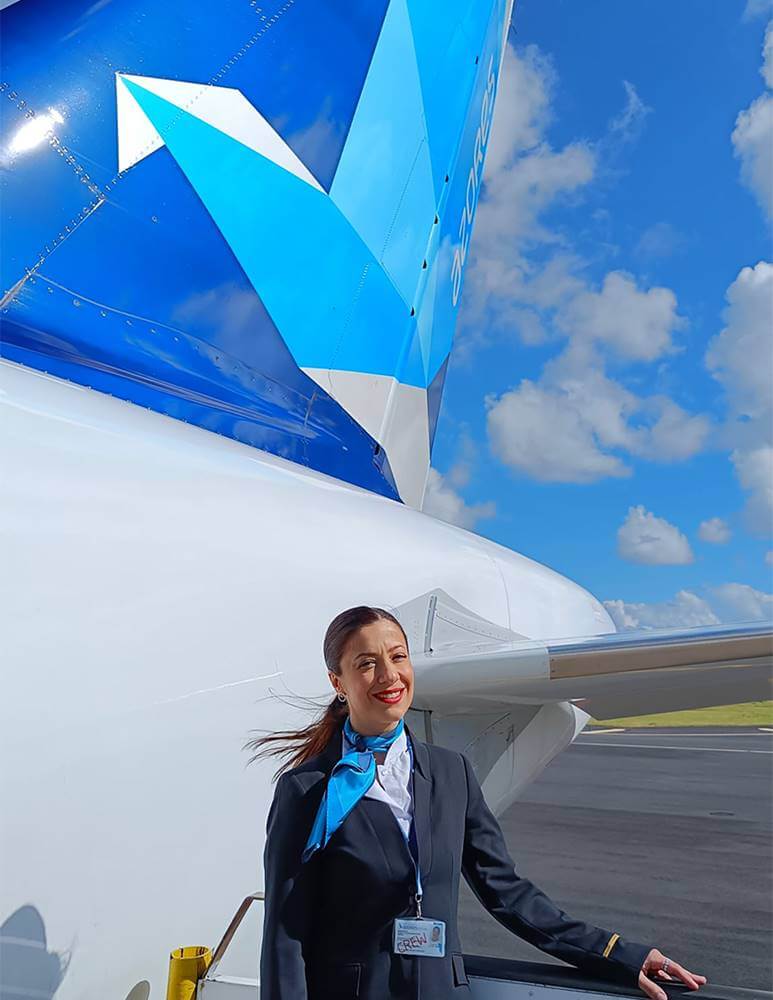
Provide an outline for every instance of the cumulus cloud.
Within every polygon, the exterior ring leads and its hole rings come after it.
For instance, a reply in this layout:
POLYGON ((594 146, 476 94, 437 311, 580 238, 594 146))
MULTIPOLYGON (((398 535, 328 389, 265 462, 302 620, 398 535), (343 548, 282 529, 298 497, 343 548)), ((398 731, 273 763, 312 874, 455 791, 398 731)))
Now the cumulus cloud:
POLYGON ((706 355, 706 366, 724 387, 728 405, 728 418, 723 432, 739 482, 749 494, 746 510, 747 522, 752 530, 765 533, 773 529, 773 356, 773 264, 763 261, 752 267, 744 267, 727 292, 728 306, 724 313, 725 327, 710 343, 706 355))
POLYGON ((607 600, 604 604, 619 631, 637 629, 684 628, 717 625, 722 622, 706 600, 687 590, 680 590, 671 601, 651 603, 631 603, 620 600, 607 600))
POLYGON ((741 177, 744 183, 753 193, 769 218, 773 216, 773 95, 766 93, 757 98, 748 108, 738 114, 732 136, 736 156, 741 160, 741 177))
POLYGON ((491 331, 501 327, 521 335, 526 343, 540 342, 546 335, 541 319, 532 307, 543 309, 555 305, 582 284, 573 273, 580 262, 558 249, 558 261, 552 265, 552 282, 544 274, 544 260, 537 265, 528 254, 536 246, 560 246, 562 237, 546 228, 540 217, 548 208, 582 190, 594 178, 597 157, 589 142, 576 141, 557 149, 547 141, 546 130, 552 118, 551 102, 557 78, 552 62, 533 45, 517 51, 508 44, 505 54, 484 172, 485 185, 477 208, 455 348, 456 360, 466 360, 492 337, 491 331))
POLYGON ((729 541, 731 534, 729 527, 723 518, 715 517, 701 522, 698 531, 699 538, 703 541, 714 544, 723 544, 729 541))
POLYGON ((773 367, 770 363, 773 350, 773 264, 761 260, 755 267, 744 267, 726 292, 728 305, 724 312, 725 327, 710 343, 705 357, 709 369, 725 388, 733 414, 745 422, 750 420, 767 422, 771 414, 773 383, 773 367))
POLYGON ((486 396, 487 430, 492 451, 506 465, 541 481, 589 483, 604 477, 630 476, 630 469, 618 456, 603 452, 596 424, 569 393, 547 389, 523 379, 519 387, 498 397, 486 396))
POLYGON ((552 60, 541 52, 535 44, 518 51, 508 44, 505 53, 485 167, 485 178, 489 179, 508 167, 519 153, 536 147, 542 140, 544 131, 552 118, 551 100, 557 79, 552 60))
MULTIPOLYGON (((739 113, 731 137, 736 157, 740 160, 742 181, 752 192, 769 218, 773 218, 773 93, 767 92, 759 97, 746 109, 739 113)), ((763 58, 761 73, 768 89, 773 87, 773 22, 767 26, 763 47, 763 58)))
POLYGON ((485 173, 485 186, 478 207, 455 350, 455 362, 465 364, 486 345, 508 336, 528 345, 556 341, 559 350, 536 379, 528 379, 486 400, 488 436, 493 453, 512 469, 544 481, 583 482, 630 475, 630 456, 662 461, 680 461, 703 449, 709 428, 707 417, 688 413, 664 395, 641 396, 606 372, 608 360, 620 365, 650 363, 680 349, 676 336, 686 326, 672 289, 642 286, 631 274, 612 270, 595 286, 586 275, 586 264, 562 233, 545 225, 546 210, 582 192, 595 177, 599 158, 610 155, 610 145, 633 138, 649 111, 631 83, 626 83, 626 104, 609 124, 606 137, 594 143, 579 140, 554 149, 547 138, 557 77, 553 64, 534 45, 519 51, 507 48, 485 173))
POLYGON ((430 515, 468 529, 473 529, 479 520, 494 517, 496 513, 496 504, 492 501, 468 505, 459 491, 469 485, 478 455, 478 449, 467 429, 463 427, 458 436, 456 460, 444 475, 434 468, 430 468, 422 509, 430 515))
POLYGON ((767 445, 755 449, 733 452, 732 458, 740 484, 750 495, 746 505, 745 511, 749 527, 755 532, 768 535, 773 533, 773 446, 767 445))
POLYGON ((761 74, 768 88, 773 88, 773 21, 767 27, 763 44, 763 63, 761 69, 761 74))
POLYGON ((485 398, 488 438, 493 452, 505 465, 540 481, 588 483, 607 477, 623 477, 631 474, 628 455, 662 461, 680 461, 700 451, 710 430, 706 417, 691 415, 665 396, 640 397, 606 375, 596 353, 586 345, 574 344, 545 366, 539 382, 523 379, 518 386, 499 395, 490 394, 485 398))
POLYGON ((430 467, 422 509, 425 513, 444 521, 472 530, 480 519, 495 517, 496 507, 493 501, 475 504, 468 504, 453 485, 454 475, 444 476, 437 469, 430 467))
POLYGON ((680 590, 671 601, 647 603, 626 602, 622 600, 607 600, 604 604, 619 631, 628 630, 668 628, 687 628, 758 621, 771 621, 773 617, 773 594, 765 593, 745 584, 737 583, 728 583, 708 590, 706 596, 702 597, 689 590, 680 590))
POLYGON ((646 510, 643 505, 629 508, 626 519, 617 532, 618 552, 622 558, 632 562, 651 565, 678 565, 692 563, 693 556, 688 540, 676 526, 646 510))
POLYGON ((712 589, 713 601, 718 607, 723 621, 773 621, 773 595, 762 592, 746 584, 734 583, 728 583, 712 589))
POLYGON ((743 20, 749 20, 763 16, 769 16, 773 11, 773 0, 747 0, 743 16, 743 20))
POLYGON ((684 326, 684 319, 678 315, 676 297, 670 289, 659 287, 641 290, 631 276, 621 272, 609 272, 598 291, 587 290, 577 295, 565 305, 558 317, 559 326, 569 335, 580 340, 602 342, 619 357, 634 361, 652 361, 672 349, 672 333, 684 326))
POLYGON ((642 401, 642 409, 657 416, 651 426, 638 431, 638 445, 634 445, 632 451, 651 460, 668 461, 679 461, 687 459, 700 452, 704 447, 710 428, 710 422, 706 416, 690 414, 667 397, 654 396, 642 401))

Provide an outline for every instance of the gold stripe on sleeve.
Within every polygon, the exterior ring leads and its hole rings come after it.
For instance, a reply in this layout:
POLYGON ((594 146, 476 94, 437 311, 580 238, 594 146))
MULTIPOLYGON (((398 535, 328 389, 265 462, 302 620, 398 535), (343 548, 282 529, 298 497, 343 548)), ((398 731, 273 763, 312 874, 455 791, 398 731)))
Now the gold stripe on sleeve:
POLYGON ((607 958, 611 952, 616 942, 619 938, 619 935, 617 933, 613 933, 608 942, 604 950, 603 955, 604 958, 607 958))

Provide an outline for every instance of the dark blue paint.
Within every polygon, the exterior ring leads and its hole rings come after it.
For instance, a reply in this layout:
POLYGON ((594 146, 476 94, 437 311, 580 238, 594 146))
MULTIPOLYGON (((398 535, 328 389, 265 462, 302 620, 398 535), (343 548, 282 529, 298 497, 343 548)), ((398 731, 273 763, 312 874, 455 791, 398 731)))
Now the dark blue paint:
POLYGON ((243 271, 183 175, 165 150, 146 158, 140 169, 117 176, 115 77, 117 71, 228 86, 241 90, 291 145, 325 187, 332 179, 383 18, 387 0, 372 0, 353 6, 343 0, 288 4, 223 0, 206 16, 198 5, 119 0, 103 5, 27 0, 2 12, 4 90, 0 97, 3 120, 3 238, 0 249, 2 292, 10 290, 30 269, 39 268, 0 316, 0 338, 4 357, 143 405, 399 500, 387 458, 360 426, 299 369, 243 271), (56 130, 58 150, 45 141, 33 149, 10 158, 7 149, 30 111, 42 116, 52 106, 65 120, 56 130), (104 196, 85 224, 77 223, 104 196))

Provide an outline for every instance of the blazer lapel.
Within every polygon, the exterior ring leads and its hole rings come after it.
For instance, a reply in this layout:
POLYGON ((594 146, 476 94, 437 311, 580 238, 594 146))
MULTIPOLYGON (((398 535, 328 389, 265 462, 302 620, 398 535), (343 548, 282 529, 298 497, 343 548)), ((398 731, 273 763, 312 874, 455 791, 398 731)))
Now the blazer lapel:
POLYGON ((432 836, 430 812, 432 781, 429 752, 425 743, 419 740, 408 730, 414 757, 414 819, 418 843, 421 873, 429 874, 432 862, 432 836))
POLYGON ((335 732, 325 748, 318 756, 318 760, 320 768, 328 777, 335 765, 340 759, 342 755, 342 728, 335 732))
MULTIPOLYGON (((406 726, 414 757, 413 784, 414 801, 413 806, 421 872, 429 874, 432 862, 431 798, 432 780, 429 751, 426 744, 414 736, 413 732, 406 726)), ((389 807, 383 802, 362 799, 349 818, 366 811, 368 815, 368 825, 374 834, 382 843, 394 833, 401 836, 396 821, 389 813, 389 807)), ((342 755, 342 732, 337 732, 323 752, 319 756, 320 769, 328 775, 342 755)))

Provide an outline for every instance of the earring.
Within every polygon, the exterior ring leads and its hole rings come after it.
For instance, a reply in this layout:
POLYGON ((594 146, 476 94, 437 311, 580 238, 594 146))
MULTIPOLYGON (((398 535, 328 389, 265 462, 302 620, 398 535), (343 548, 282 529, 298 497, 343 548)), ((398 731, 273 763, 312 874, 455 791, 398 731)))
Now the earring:
POLYGON ((346 703, 347 699, 346 695, 340 692, 337 695, 337 699, 342 703, 346 703))

